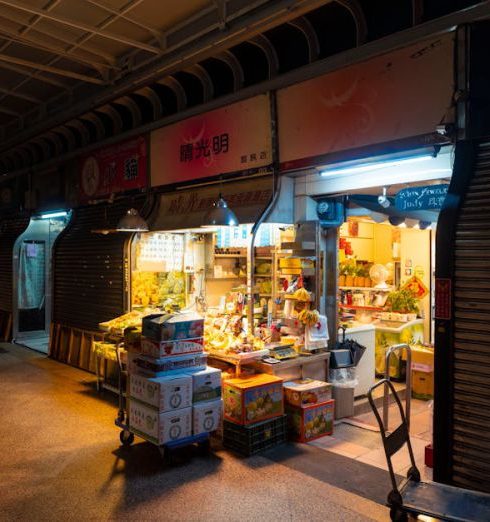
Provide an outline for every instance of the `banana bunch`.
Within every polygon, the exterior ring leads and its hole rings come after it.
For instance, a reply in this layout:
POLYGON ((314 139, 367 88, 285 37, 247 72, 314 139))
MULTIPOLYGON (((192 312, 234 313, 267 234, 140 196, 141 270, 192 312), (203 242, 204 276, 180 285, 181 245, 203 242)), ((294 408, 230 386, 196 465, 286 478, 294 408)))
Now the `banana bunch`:
POLYGON ((315 325, 319 320, 319 312, 316 310, 305 310, 307 309, 303 310, 299 313, 298 318, 303 324, 310 327, 315 325))
POLYGON ((293 295, 293 298, 299 301, 304 302, 310 302, 310 293, 304 288, 298 288, 293 295))

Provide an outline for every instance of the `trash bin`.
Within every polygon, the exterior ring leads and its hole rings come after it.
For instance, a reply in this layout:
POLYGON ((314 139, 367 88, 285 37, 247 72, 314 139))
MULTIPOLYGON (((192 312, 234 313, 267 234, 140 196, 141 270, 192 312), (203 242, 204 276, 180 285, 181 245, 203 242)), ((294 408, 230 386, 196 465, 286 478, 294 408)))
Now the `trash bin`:
POLYGON ((356 368, 353 366, 343 368, 338 368, 330 369, 329 376, 329 380, 332 385, 332 396, 335 400, 335 420, 354 415, 354 390, 358 383, 356 376, 356 368))

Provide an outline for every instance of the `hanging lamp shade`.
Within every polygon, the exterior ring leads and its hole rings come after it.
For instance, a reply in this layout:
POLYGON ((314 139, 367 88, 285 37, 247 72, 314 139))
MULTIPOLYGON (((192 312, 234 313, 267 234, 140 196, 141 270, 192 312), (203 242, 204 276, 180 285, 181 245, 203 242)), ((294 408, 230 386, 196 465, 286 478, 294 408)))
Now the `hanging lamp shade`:
POLYGON ((218 200, 213 203, 213 207, 206 213, 204 217, 202 226, 205 227, 228 226, 237 226, 239 223, 237 218, 235 214, 228 206, 224 198, 219 194, 218 200))
POLYGON ((117 232, 148 232, 149 228, 148 224, 145 219, 142 218, 137 210, 131 207, 126 213, 119 221, 116 228, 117 232))

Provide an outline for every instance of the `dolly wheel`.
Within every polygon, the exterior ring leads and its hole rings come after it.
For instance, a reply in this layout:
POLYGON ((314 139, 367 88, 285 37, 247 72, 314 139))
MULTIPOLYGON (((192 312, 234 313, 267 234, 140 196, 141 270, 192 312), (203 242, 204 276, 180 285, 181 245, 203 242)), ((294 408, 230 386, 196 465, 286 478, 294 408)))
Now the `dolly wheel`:
POLYGON ((408 522, 408 517, 407 513, 404 512, 398 508, 391 508, 390 511, 390 518, 392 522, 408 522))
POLYGON ((125 446, 130 446, 134 441, 134 434, 128 431, 124 430, 123 429, 120 433, 120 440, 122 445, 125 446))

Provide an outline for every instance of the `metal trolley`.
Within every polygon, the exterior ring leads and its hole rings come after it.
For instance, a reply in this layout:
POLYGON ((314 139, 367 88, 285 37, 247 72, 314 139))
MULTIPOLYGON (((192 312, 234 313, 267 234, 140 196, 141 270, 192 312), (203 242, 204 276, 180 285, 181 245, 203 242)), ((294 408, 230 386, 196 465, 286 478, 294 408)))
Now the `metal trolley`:
POLYGON ((402 522, 408 520, 408 515, 424 515, 446 521, 463 522, 490 522, 490 495, 429 481, 421 481, 420 473, 416 465, 410 440, 408 423, 402 404, 391 381, 385 378, 372 386, 368 393, 368 399, 378 422, 388 466, 392 487, 387 499, 387 504, 390 508, 390 516, 392 521, 402 522), (387 387, 394 397, 400 413, 401 423, 392 433, 388 432, 388 427, 384 422, 375 404, 372 391, 381 386, 387 387), (391 459, 406 443, 411 463, 407 476, 398 486, 391 459))
POLYGON ((129 447, 134 441, 136 435, 146 441, 151 443, 157 447, 163 459, 170 464, 174 464, 174 452, 179 449, 192 446, 196 446, 201 454, 207 454, 210 450, 210 433, 205 433, 180 439, 161 445, 156 444, 152 441, 146 438, 144 434, 130 427, 128 412, 126 406, 126 397, 125 384, 123 376, 127 378, 128 374, 121 359, 120 347, 116 350, 118 367, 118 413, 114 424, 121 429, 120 436, 120 442, 125 447, 129 447))

